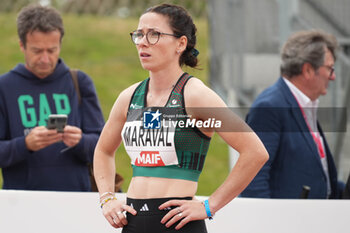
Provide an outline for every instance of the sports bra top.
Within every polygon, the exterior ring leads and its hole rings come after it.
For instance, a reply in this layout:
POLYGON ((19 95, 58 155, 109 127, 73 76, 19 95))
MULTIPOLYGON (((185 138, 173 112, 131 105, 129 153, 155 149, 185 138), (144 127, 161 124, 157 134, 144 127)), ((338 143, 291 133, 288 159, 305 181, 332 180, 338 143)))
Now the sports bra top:
POLYGON ((131 99, 127 115, 127 120, 122 130, 122 136, 124 145, 127 152, 130 157, 133 170, 133 176, 158 177, 196 181, 198 180, 204 164, 211 138, 202 133, 195 125, 195 119, 188 118, 185 108, 183 92, 184 86, 191 77, 185 72, 179 79, 173 89, 164 107, 147 107, 146 98, 148 90, 149 78, 140 83, 135 90, 131 99))

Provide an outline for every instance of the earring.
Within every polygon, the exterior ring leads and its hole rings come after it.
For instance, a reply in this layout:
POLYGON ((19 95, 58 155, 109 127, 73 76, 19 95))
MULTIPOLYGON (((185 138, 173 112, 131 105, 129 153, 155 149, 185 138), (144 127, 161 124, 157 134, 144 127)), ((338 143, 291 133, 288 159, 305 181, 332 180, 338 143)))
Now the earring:
POLYGON ((175 52, 178 54, 180 54, 180 51, 178 50, 175 52))

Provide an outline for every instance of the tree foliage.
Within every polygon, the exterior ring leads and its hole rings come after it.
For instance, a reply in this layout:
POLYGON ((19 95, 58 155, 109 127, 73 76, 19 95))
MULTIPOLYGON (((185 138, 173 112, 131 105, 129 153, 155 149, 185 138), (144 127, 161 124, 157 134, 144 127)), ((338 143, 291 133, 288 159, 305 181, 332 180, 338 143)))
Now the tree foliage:
POLYGON ((158 0, 2 0, 0 6, 0 12, 18 12, 23 7, 33 3, 38 3, 42 5, 50 5, 56 8, 63 13, 85 14, 100 15, 115 15, 119 17, 139 16, 144 10, 151 6, 163 3, 171 3, 183 6, 195 17, 204 17, 207 15, 206 6, 207 5, 206 0, 158 0))

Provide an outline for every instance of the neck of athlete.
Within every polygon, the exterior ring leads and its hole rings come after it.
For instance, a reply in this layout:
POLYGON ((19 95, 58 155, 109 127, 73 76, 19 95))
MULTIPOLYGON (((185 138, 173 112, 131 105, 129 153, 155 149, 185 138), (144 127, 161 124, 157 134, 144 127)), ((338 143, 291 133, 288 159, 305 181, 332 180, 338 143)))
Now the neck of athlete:
POLYGON ((174 69, 169 68, 165 70, 154 71, 150 71, 149 74, 150 75, 149 92, 156 94, 162 94, 164 90, 167 90, 174 86, 179 78, 184 73, 180 66, 179 67, 173 68, 174 69))

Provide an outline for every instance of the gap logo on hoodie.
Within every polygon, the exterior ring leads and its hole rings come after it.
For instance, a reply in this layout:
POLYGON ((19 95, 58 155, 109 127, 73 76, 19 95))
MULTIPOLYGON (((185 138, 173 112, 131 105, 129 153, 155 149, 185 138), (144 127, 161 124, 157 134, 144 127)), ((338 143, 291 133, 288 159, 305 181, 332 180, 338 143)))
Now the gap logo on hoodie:
POLYGON ((17 100, 19 110, 21 118, 22 125, 26 128, 32 128, 36 126, 46 126, 48 117, 51 113, 64 114, 69 115, 71 108, 67 94, 49 93, 51 94, 40 93, 38 98, 27 94, 19 96, 17 100), (49 103, 53 101, 55 109, 51 109, 49 103), (38 112, 35 110, 38 109, 38 112))

